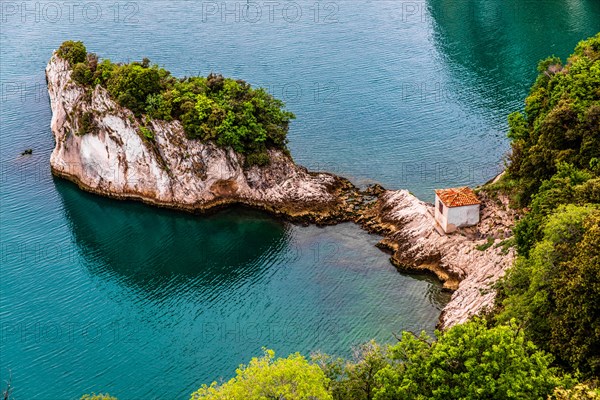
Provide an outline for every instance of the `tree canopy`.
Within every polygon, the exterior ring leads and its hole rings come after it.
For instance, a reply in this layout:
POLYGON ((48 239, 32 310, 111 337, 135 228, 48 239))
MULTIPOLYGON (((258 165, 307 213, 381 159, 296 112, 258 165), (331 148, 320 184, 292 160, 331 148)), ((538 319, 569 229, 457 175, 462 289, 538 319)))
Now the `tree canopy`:
POLYGON ((119 104, 131 110, 138 118, 170 121, 179 119, 188 138, 215 142, 222 147, 230 147, 246 156, 246 163, 264 165, 270 161, 266 151, 269 147, 287 150, 287 134, 290 122, 295 116, 284 108, 284 103, 275 98, 262 88, 254 88, 243 80, 236 80, 212 73, 205 77, 174 78, 167 70, 151 63, 148 59, 127 64, 116 64, 106 59, 100 62, 95 54, 88 53, 83 43, 69 41, 63 43, 57 52, 59 56, 68 60, 72 69, 72 79, 77 83, 88 86, 102 85, 119 104))
POLYGON ((545 179, 551 178, 560 162, 569 163, 580 169, 589 169, 600 156, 600 34, 579 43, 565 64, 558 57, 550 57, 540 62, 538 68, 539 74, 525 102, 525 112, 515 112, 509 116, 509 136, 512 140, 512 152, 508 169, 509 175, 520 182, 520 205, 526 205, 545 179))
POLYGON ((389 349, 391 363, 378 373, 381 386, 374 398, 378 400, 407 399, 511 399, 533 399, 544 398, 563 382, 554 369, 550 367, 552 356, 538 349, 532 342, 527 340, 515 321, 489 328, 484 320, 475 320, 452 328, 439 336, 437 341, 432 341, 424 335, 417 336, 405 333, 400 341, 389 349))
POLYGON ((328 380, 322 370, 316 365, 309 363, 304 357, 297 353, 290 355, 286 358, 274 358, 274 350, 265 350, 264 356, 259 358, 253 358, 248 365, 241 365, 236 371, 236 376, 227 382, 220 385, 214 382, 209 386, 205 385, 191 395, 191 400, 205 399, 222 400, 263 400, 276 399, 297 400, 312 399, 327 400, 332 398, 326 388, 328 380))

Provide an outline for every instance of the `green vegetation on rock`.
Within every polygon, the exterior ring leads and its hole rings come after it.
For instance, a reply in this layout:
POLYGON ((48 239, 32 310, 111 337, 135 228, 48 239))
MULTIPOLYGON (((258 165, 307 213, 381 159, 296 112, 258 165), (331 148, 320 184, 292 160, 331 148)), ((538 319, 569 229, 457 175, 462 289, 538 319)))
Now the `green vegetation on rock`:
POLYGON ((105 87, 118 104, 130 110, 138 117, 146 116, 152 119, 169 121, 176 120, 180 121, 188 138, 214 142, 223 147, 230 147, 240 153, 247 155, 246 163, 250 165, 264 165, 269 163, 268 148, 286 149, 289 123, 295 116, 290 112, 285 110, 283 102, 273 97, 262 88, 254 88, 244 81, 231 79, 212 73, 206 77, 175 78, 166 70, 150 63, 148 59, 127 64, 116 64, 108 60, 99 61, 96 55, 88 52, 82 42, 63 42, 57 52, 59 56, 69 61, 72 71, 72 79, 77 83, 88 86, 100 85, 105 87))
POLYGON ((85 45, 80 41, 64 41, 61 45, 57 51, 57 55, 62 58, 68 61, 71 64, 72 68, 75 64, 84 62, 86 58, 87 52, 85 45))
POLYGON ((515 113, 509 119, 512 154, 505 179, 513 194, 515 206, 527 206, 523 216, 514 227, 516 245, 519 256, 513 267, 500 283, 496 314, 492 318, 501 323, 516 317, 522 325, 527 338, 555 356, 556 364, 567 370, 581 373, 586 379, 600 375, 600 33, 594 37, 579 43, 565 65, 555 57, 542 61, 538 68, 540 73, 526 101, 525 114, 515 113))
POLYGON ((519 204, 526 206, 545 180, 550 179, 557 171, 559 163, 568 163, 579 169, 591 169, 594 161, 597 169, 597 161, 600 157, 600 33, 596 36, 580 43, 564 65, 558 57, 551 57, 540 62, 538 68, 539 74, 525 102, 524 113, 518 112, 509 115, 509 136, 512 140, 512 150, 508 172, 511 177, 519 182, 519 204))
POLYGON ((526 334, 542 348, 554 354, 564 367, 591 374, 600 373, 600 302, 600 208, 595 205, 578 206, 571 204, 560 207, 547 219, 542 231, 542 240, 537 242, 527 256, 519 257, 503 283, 503 298, 497 320, 501 321, 518 317, 525 327, 526 334))

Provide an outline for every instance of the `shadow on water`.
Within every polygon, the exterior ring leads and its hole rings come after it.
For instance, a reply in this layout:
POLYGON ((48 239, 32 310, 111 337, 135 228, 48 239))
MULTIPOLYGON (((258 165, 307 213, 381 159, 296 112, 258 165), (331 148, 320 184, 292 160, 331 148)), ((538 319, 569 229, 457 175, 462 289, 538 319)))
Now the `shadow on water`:
POLYGON ((131 201, 116 201, 81 191, 75 184, 55 178, 55 184, 62 201, 76 243, 90 272, 99 275, 112 275, 127 284, 152 292, 177 288, 180 284, 209 285, 217 286, 234 284, 245 277, 261 273, 261 259, 273 253, 288 251, 288 226, 260 212, 239 208, 231 208, 214 214, 199 216, 153 207, 131 201))
MULTIPOLYGON (((72 183, 55 177, 54 181, 77 247, 89 272, 98 276, 114 279, 154 298, 165 298, 175 291, 191 293, 200 288, 227 288, 233 290, 249 281, 259 281, 273 262, 283 265, 316 263, 338 268, 353 269, 358 277, 374 268, 362 263, 357 247, 382 261, 370 261, 388 265, 388 255, 375 248, 377 236, 367 234, 352 224, 340 224, 333 231, 316 227, 300 228, 278 220, 262 212, 240 207, 235 207, 204 215, 196 215, 154 207, 132 201, 119 201, 84 192, 72 183), (302 236, 294 233, 296 229, 306 230, 302 236), (340 252, 348 256, 347 260, 340 256, 340 252)), ((440 311, 449 300, 449 294, 441 290, 440 282, 428 275, 400 275, 411 281, 427 283, 425 297, 440 311)))

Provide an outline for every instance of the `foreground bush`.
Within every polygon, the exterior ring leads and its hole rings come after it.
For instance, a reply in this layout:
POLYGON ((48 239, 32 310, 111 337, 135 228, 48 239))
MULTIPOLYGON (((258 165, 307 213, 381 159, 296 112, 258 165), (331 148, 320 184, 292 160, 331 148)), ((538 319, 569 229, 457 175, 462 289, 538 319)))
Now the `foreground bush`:
POLYGON ((326 388, 328 380, 322 370, 317 366, 309 363, 304 357, 297 353, 284 358, 274 359, 274 351, 265 349, 265 355, 260 358, 253 358, 247 366, 242 365, 236 371, 236 377, 221 385, 214 382, 209 386, 204 385, 197 391, 191 395, 191 399, 208 399, 247 400, 254 399, 258 400, 277 399, 295 400, 312 399, 326 400, 332 398, 326 388))
POLYGON ((437 341, 430 343, 427 337, 404 334, 401 341, 389 349, 391 362, 377 374, 381 385, 374 398, 378 400, 390 399, 499 399, 536 399, 548 397, 555 387, 563 382, 558 376, 556 370, 549 367, 553 357, 537 349, 533 343, 527 340, 514 321, 506 325, 489 328, 484 321, 479 320, 456 326, 440 336, 437 341))
POLYGON ((399 342, 391 346, 381 346, 372 341, 356 348, 352 360, 337 359, 323 354, 314 355, 311 363, 298 354, 294 354, 285 359, 274 359, 273 351, 267 351, 264 357, 252 360, 249 365, 240 367, 235 378, 221 385, 215 382, 210 386, 204 386, 192 395, 191 399, 244 399, 253 400, 276 399, 390 400, 435 399, 445 400, 460 399, 546 399, 558 387, 567 392, 575 383, 568 377, 561 377, 557 369, 551 367, 552 356, 538 349, 524 334, 514 321, 504 325, 488 327, 486 321, 478 319, 452 328, 444 333, 439 333, 436 342, 423 333, 419 336, 405 332, 399 342))

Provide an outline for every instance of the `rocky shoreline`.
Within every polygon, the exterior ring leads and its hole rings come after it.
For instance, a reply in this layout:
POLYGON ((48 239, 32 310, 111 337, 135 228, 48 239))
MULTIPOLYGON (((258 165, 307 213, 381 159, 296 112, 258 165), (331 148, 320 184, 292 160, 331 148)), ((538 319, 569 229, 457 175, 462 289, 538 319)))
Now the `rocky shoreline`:
POLYGON ((433 217, 433 205, 421 201, 405 190, 389 191, 376 185, 361 191, 345 178, 322 172, 311 172, 295 163, 288 154, 279 150, 269 150, 270 165, 244 167, 244 156, 210 143, 187 139, 179 122, 150 121, 155 138, 149 139, 140 133, 141 122, 128 110, 115 103, 103 87, 90 89, 71 81, 69 63, 54 54, 46 68, 46 74, 52 110, 51 128, 56 142, 50 161, 53 174, 74 182, 83 190, 117 199, 137 200, 157 206, 193 212, 205 212, 234 204, 249 206, 292 221, 325 225, 353 221, 369 232, 383 235, 378 247, 392 252, 391 261, 401 271, 435 274, 454 295, 440 316, 440 327, 445 328, 464 321, 493 303, 495 292, 489 288, 513 262, 514 250, 503 245, 514 219, 514 213, 509 209, 507 199, 494 198, 481 191, 482 209, 481 221, 477 226, 459 230, 451 235, 440 234, 433 217), (89 133, 79 135, 84 125, 89 133))

